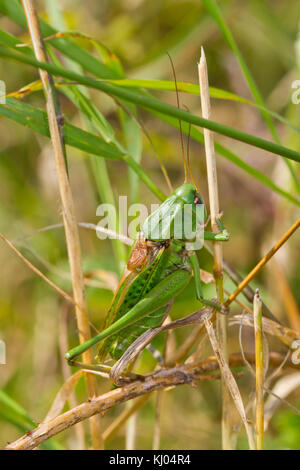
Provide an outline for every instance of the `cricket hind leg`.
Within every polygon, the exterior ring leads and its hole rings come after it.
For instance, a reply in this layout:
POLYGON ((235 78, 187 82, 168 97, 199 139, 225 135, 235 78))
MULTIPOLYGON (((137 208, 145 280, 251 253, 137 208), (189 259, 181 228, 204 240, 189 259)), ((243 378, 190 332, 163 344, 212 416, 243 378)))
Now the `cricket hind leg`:
MULTIPOLYGON (((165 363, 163 355, 155 348, 152 346, 151 342, 162 327, 159 326, 155 328, 150 328, 146 331, 133 342, 128 348, 119 360, 113 366, 110 371, 110 377, 116 385, 121 386, 123 383, 124 370, 129 367, 127 366, 131 363, 136 360, 140 353, 146 348, 151 352, 158 363, 161 367, 165 367, 165 363)), ((165 312, 162 319, 161 324, 163 324, 169 314, 171 308, 174 302, 174 299, 171 299, 165 309, 165 312)), ((138 380, 144 380, 145 377, 138 374, 132 374, 136 375, 138 380)))
MULTIPOLYGON (((110 350, 111 357, 114 359, 119 360, 130 346, 134 342, 146 331, 151 329, 151 330, 162 325, 166 319, 174 302, 174 298, 169 301, 169 302, 166 306, 162 307, 153 312, 147 314, 141 321, 136 323, 132 329, 132 327, 128 327, 123 330, 116 341, 115 347, 110 350)), ((162 365, 164 360, 162 356, 159 351, 150 344, 149 343, 146 347, 157 361, 158 363, 162 365)))
POLYGON ((145 297, 138 302, 124 315, 113 323, 103 331, 94 337, 67 352, 64 357, 69 361, 67 362, 72 362, 75 358, 94 345, 107 338, 120 332, 129 326, 138 323, 159 309, 167 306, 169 302, 187 286, 191 278, 191 271, 185 267, 172 272, 164 278, 144 296, 145 297))
MULTIPOLYGON (((157 329, 151 328, 149 330, 135 340, 126 351, 127 354, 123 354, 113 367, 103 364, 84 364, 73 360, 69 360, 69 365, 74 366, 91 373, 107 378, 111 378, 116 386, 120 386, 137 380, 144 381, 144 375, 134 373, 128 370, 131 363, 134 367, 134 362, 138 355, 145 347, 150 350, 160 366, 164 366, 164 361, 163 357, 158 350, 151 345, 147 339, 153 340, 151 333, 157 329), (139 349, 135 346, 139 342, 139 349), (115 370, 115 366, 117 366, 117 370, 115 370), (125 369, 127 369, 125 373, 125 369)), ((168 304, 162 317, 160 324, 164 322, 168 315, 175 299, 172 299, 168 304)))
MULTIPOLYGON (((165 351, 161 354, 159 350, 157 349, 150 343, 146 347, 151 353, 161 367, 165 367, 165 351)), ((172 306, 174 302, 174 299, 172 299, 169 303, 166 310, 162 323, 163 324, 165 320, 166 320, 168 316, 172 306)), ((165 349, 166 347, 166 342, 164 347, 165 349)), ((167 337, 166 340, 167 342, 167 337)))

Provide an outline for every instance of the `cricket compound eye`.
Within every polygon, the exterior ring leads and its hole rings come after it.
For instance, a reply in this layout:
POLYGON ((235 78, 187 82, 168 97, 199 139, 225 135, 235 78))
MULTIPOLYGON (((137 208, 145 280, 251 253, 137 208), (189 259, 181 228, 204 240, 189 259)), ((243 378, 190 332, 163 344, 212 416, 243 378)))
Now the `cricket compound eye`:
POLYGON ((198 205, 199 204, 203 204, 203 201, 201 197, 197 195, 196 195, 194 199, 194 204, 198 205))

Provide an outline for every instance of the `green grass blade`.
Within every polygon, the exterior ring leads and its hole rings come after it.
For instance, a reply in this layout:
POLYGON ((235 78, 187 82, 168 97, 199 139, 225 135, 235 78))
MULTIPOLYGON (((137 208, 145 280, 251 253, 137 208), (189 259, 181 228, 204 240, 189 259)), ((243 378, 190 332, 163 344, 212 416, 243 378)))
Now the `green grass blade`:
POLYGON ((50 63, 43 63, 24 55, 10 50, 6 48, 0 47, 0 56, 15 60, 39 68, 43 69, 56 76, 60 76, 101 91, 129 102, 139 105, 144 108, 154 110, 200 127, 203 127, 226 136, 283 157, 300 162, 300 153, 294 150, 230 127, 219 123, 196 116, 186 111, 178 109, 170 105, 164 103, 152 97, 142 95, 129 90, 87 77, 54 65, 50 63))
MULTIPOLYGON (((97 76, 101 78, 111 79, 115 77, 117 83, 119 81, 120 73, 119 67, 112 63, 108 68, 107 63, 103 64, 97 60, 88 52, 69 39, 53 39, 48 42, 73 61, 75 64, 79 64, 85 69, 97 76)), ((242 102, 257 107, 265 115, 271 116, 290 126, 298 133, 299 129, 281 116, 265 107, 263 100, 248 68, 239 50, 239 55, 245 65, 246 69, 250 75, 250 80, 249 87, 256 98, 256 104, 231 92, 210 87, 210 93, 211 97, 242 102), (255 89, 258 93, 253 93, 255 89)), ((19 25, 26 28, 26 22, 23 11, 21 7, 16 0, 0 0, 0 12, 8 16, 19 25)), ((164 85, 161 81, 149 80, 136 80, 126 79, 119 82, 120 86, 137 87, 143 87, 151 89, 168 90, 174 90, 174 81, 165 81, 164 85)), ((184 91, 189 93, 198 94, 199 90, 198 85, 182 82, 178 82, 179 91, 184 91)), ((6 40, 2 42, 0 37, 0 43, 4 44, 10 47, 14 47, 20 40, 5 32, 1 33, 6 36, 6 40)), ((57 30, 40 19, 43 35, 48 36, 55 34, 57 30)), ((235 49, 238 49, 232 36, 221 15, 220 23, 223 21, 226 30, 231 38, 230 45, 235 44, 235 49)), ((32 54, 31 48, 23 47, 22 52, 32 54)), ((277 136, 275 128, 271 119, 268 120, 272 127, 273 131, 277 136)), ((246 74, 246 80, 248 75, 246 74)))
MULTIPOLYGON (((218 154, 224 157, 238 167, 262 183, 294 204, 300 207, 300 201, 294 197, 289 193, 273 183, 273 181, 261 172, 255 168, 245 162, 233 152, 219 143, 220 142, 215 141, 215 149, 218 154)), ((179 130, 179 124, 178 120, 171 117, 154 112, 153 114, 166 122, 179 130)), ((204 144, 204 138, 203 133, 193 126, 192 125, 190 132, 190 137, 202 144, 204 144)), ((186 123, 182 123, 182 130, 187 136, 189 133, 189 127, 186 123)))
MULTIPOLYGON (((84 69, 97 76, 103 78, 119 78, 115 71, 110 69, 104 64, 91 55, 91 54, 71 40, 66 38, 56 38, 48 41, 52 45, 58 50, 64 54, 74 62, 80 64, 84 69)), ((8 17, 17 24, 26 30, 27 30, 27 25, 23 9, 20 3, 16 0, 0 0, 0 13, 8 17)), ((43 37, 48 37, 58 32, 57 30, 49 25, 41 19, 39 18, 43 37)))
POLYGON ((30 426, 35 426, 34 422, 27 413, 26 410, 2 390, 0 390, 0 404, 6 408, 8 410, 9 410, 16 416, 25 424, 29 425, 30 426))
MULTIPOLYGON (((7 117, 45 136, 49 137, 49 131, 46 113, 32 106, 19 101, 13 98, 7 98, 6 104, 0 105, 0 114, 5 117, 7 117)), ((112 144, 108 144, 98 137, 70 124, 66 123, 65 126, 65 139, 67 144, 86 152, 95 154, 102 157, 117 160, 122 159, 123 153, 112 144)))
MULTIPOLYGON (((88 132, 82 130, 70 124, 65 123, 65 138, 66 144, 83 151, 98 156, 118 160, 122 159, 137 173, 139 177, 148 187, 153 194, 157 196, 159 200, 164 200, 165 196, 162 192, 151 179, 142 169, 139 164, 134 161, 130 156, 124 154, 112 144, 108 144, 98 137, 88 132)), ((0 105, 0 115, 8 118, 24 126, 28 127, 39 134, 49 137, 49 131, 46 113, 41 110, 12 98, 7 98, 6 104, 0 105)))
MULTIPOLYGON (((76 63, 81 65, 84 69, 101 78, 105 78, 111 80, 115 77, 116 83, 119 81, 120 73, 118 68, 114 65, 110 64, 110 68, 96 59, 88 52, 69 39, 61 39, 57 38, 49 41, 49 43, 76 63)), ((236 101, 255 106, 264 113, 268 114, 290 126, 298 133, 299 129, 283 117, 265 107, 262 98, 255 103, 228 91, 222 90, 210 86, 210 91, 211 97, 236 101)), ((26 22, 23 11, 19 3, 15 0, 0 0, 0 12, 6 15, 22 27, 26 28, 26 22)), ((136 87, 143 87, 151 89, 170 90, 174 90, 174 81, 166 81, 162 85, 161 81, 149 80, 136 80, 126 79, 119 82, 120 86, 136 87)), ((178 82, 179 90, 195 94, 199 93, 198 85, 182 82, 178 82)), ((56 33, 57 30, 40 19, 42 30, 44 36, 50 36, 56 33)), ((20 41, 7 33, 2 33, 11 38, 2 43, 13 48, 20 41)), ((32 55, 31 48, 22 48, 22 52, 26 51, 32 55)), ((233 38, 229 30, 228 30, 233 41, 233 38)), ((256 91, 261 96, 258 90, 256 91)), ((252 79, 256 88, 254 80, 252 79)), ((271 120, 274 130, 274 126, 271 120)))
MULTIPOLYGON (((286 118, 271 110, 254 102, 229 91, 213 87, 209 88, 211 98, 232 101, 248 105, 263 111, 288 126, 296 132, 300 134, 300 128, 296 126, 286 118)), ((109 83, 127 88, 132 88, 137 89, 141 88, 162 91, 171 91, 175 92, 176 90, 174 81, 164 80, 128 79, 108 79, 107 82, 109 83)), ((177 83, 178 91, 199 96, 199 85, 187 82, 182 82, 178 81, 177 83)))
MULTIPOLYGON (((69 39, 65 39, 65 43, 60 39, 53 39, 50 43, 60 51, 90 72, 101 78, 117 78, 111 82, 126 87, 143 87, 151 89, 175 91, 174 81, 148 80, 138 80, 128 79, 120 80, 120 67, 116 67, 112 60, 108 61, 104 64, 100 63, 85 50, 69 39)), ((238 50, 242 61, 246 68, 245 73, 246 80, 250 73, 250 80, 249 87, 256 98, 256 104, 231 92, 210 87, 210 96, 214 98, 225 99, 236 101, 255 106, 265 115, 269 115, 279 120, 292 127, 295 131, 299 132, 299 129, 281 116, 265 107, 261 96, 253 78, 234 40, 219 11, 219 21, 222 22, 226 31, 230 38, 229 45, 233 47, 235 45, 234 51, 238 50)), ((21 26, 26 27, 26 23, 22 8, 15 0, 0 0, 0 10, 21 26)), ((14 47, 20 41, 12 35, 2 31, 0 34, 0 43, 4 44, 10 47, 14 47)), ((178 90, 194 94, 199 94, 199 89, 198 85, 182 82, 178 82, 178 90)), ((41 21, 43 33, 48 36, 56 33, 58 31, 53 28, 42 20, 41 21)), ((32 55, 31 49, 25 46, 21 51, 32 55)), ((270 120, 273 131, 277 136, 272 120, 270 120)), ((96 44, 98 42, 92 41, 96 44)))
MULTIPOLYGON (((121 79, 106 79, 105 81, 109 83, 127 88, 132 88, 137 89, 142 88, 160 91, 171 91, 175 92, 176 89, 174 81, 168 80, 139 79, 132 79, 125 78, 121 79)), ((214 98, 225 99, 236 101, 248 104, 255 104, 250 101, 233 93, 218 88, 210 87, 210 96, 214 98)), ((192 94, 199 95, 199 85, 193 83, 181 81, 177 81, 177 87, 179 92, 183 92, 192 94)))
MULTIPOLYGON (((7 393, 0 389, 0 417, 7 422, 11 423, 23 432, 27 432, 33 429, 38 425, 34 422, 23 407, 10 397, 7 393)), ((41 445, 41 447, 47 450, 60 450, 64 449, 57 443, 53 439, 49 439, 49 440, 41 445)))
MULTIPOLYGON (((228 100, 249 105, 258 109, 263 109, 277 120, 285 124, 298 134, 300 135, 300 128, 294 125, 290 120, 267 108, 264 108, 251 101, 239 96, 221 89, 211 88, 209 89, 213 91, 211 97, 222 100, 228 100)), ((22 98, 24 95, 20 92, 26 89, 26 96, 34 92, 41 91, 42 89, 42 84, 40 80, 26 85, 20 89, 14 92, 12 92, 8 95, 18 98, 22 98)), ((147 83, 142 89, 149 89, 162 90, 175 91, 174 86, 164 85, 174 82, 164 81, 158 81, 163 85, 150 85, 151 80, 130 80, 130 82, 149 82, 149 87, 147 83)), ((178 86, 182 83, 182 90, 187 93, 197 95, 199 94, 199 88, 197 85, 184 82, 178 82, 178 86)), ((106 82, 131 88, 137 88, 127 84, 127 79, 122 80, 109 80, 106 82)), ((55 84, 64 94, 64 88, 69 87, 69 85, 57 80, 56 79, 55 84)), ((76 89, 81 89, 78 85, 76 89)))
MULTIPOLYGON (((221 89, 210 87, 210 97, 216 99, 232 101, 251 106, 266 112, 277 120, 283 123, 297 133, 300 134, 300 128, 294 125, 290 120, 267 108, 258 105, 252 101, 230 92, 221 89)), ((176 91, 174 84, 174 82, 162 80, 151 80, 119 79, 117 80, 106 80, 106 82, 126 88, 133 88, 139 91, 138 88, 162 91, 176 91)), ((195 84, 184 82, 177 82, 178 88, 179 91, 199 96, 199 86, 195 84)), ((38 80, 34 82, 34 86, 30 87, 31 84, 26 85, 21 89, 28 88, 26 95, 42 90, 42 82, 38 80)), ((63 93, 65 87, 69 87, 69 85, 56 80, 55 83, 63 93)), ((10 96, 19 97, 18 91, 10 93, 10 96)))
MULTIPOLYGON (((6 32, 7 31, 0 30, 0 44, 9 47, 15 48, 20 42, 20 40, 16 37, 11 34, 6 32)), ((22 53, 31 55, 33 57, 34 55, 31 48, 29 47, 22 47, 21 49, 22 53)))
MULTIPOLYGON (((245 79, 253 96, 256 101, 260 106, 264 106, 264 102, 253 77, 247 64, 244 59, 240 50, 237 45, 233 36, 223 17, 222 13, 217 4, 216 0, 201 0, 209 12, 216 22, 221 32, 235 55, 243 73, 245 79)), ((262 115, 270 130, 275 140, 278 141, 278 137, 272 121, 267 114, 263 110, 262 115)))
MULTIPOLYGON (((275 141, 280 145, 280 140, 271 117, 264 109, 264 101, 251 72, 232 34, 223 17, 222 13, 217 4, 216 0, 202 0, 205 6, 216 22, 224 37, 234 53, 236 57, 249 88, 256 102, 261 108, 261 114, 269 129, 275 141)), ((300 194, 300 185, 296 174, 291 162, 285 160, 288 167, 296 189, 300 194)))

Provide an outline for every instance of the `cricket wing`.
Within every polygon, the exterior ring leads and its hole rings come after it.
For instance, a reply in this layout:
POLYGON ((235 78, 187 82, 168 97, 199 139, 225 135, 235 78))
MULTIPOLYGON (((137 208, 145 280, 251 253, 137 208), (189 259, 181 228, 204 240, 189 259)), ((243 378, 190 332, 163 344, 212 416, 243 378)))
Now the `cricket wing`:
MULTIPOLYGON (((118 289, 115 295, 105 321, 104 330, 128 312, 135 304, 141 300, 146 293, 159 281, 164 265, 164 255, 166 250, 165 246, 162 246, 157 253, 155 257, 150 264, 146 264, 140 271, 125 272, 118 289)), ((111 338, 109 337, 100 345, 98 356, 100 360, 103 360, 109 350, 111 342, 111 338)))
POLYGON ((174 223, 175 219, 181 221, 179 216, 183 211, 184 201, 175 195, 173 195, 167 199, 164 203, 147 218, 142 227, 142 231, 146 239, 155 241, 159 241, 168 240, 173 237, 174 229, 174 223))

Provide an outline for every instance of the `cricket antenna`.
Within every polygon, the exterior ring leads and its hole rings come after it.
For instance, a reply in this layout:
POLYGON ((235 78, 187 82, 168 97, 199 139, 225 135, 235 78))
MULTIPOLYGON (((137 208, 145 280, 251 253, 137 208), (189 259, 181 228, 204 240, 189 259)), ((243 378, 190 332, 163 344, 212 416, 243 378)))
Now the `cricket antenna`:
MULTIPOLYGON (((183 136, 181 122, 180 118, 179 120, 180 139, 181 143, 182 155, 184 163, 184 167, 185 177, 184 183, 187 183, 187 163, 184 149, 183 136)), ((175 86, 177 102, 177 106, 179 110, 180 108, 179 99, 179 95, 178 91, 176 75, 174 65, 171 57, 169 53, 167 52, 165 53, 168 55, 171 65, 173 73, 175 86)))
MULTIPOLYGON (((187 142, 187 165, 190 177, 197 191, 198 191, 198 188, 192 173, 190 159, 190 139, 191 127, 191 123, 189 123, 188 133, 187 142)), ((190 112, 187 106, 184 105, 188 112, 190 112)))

